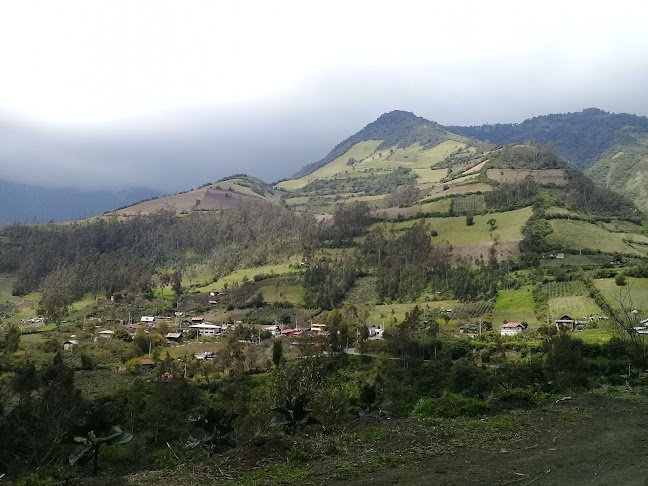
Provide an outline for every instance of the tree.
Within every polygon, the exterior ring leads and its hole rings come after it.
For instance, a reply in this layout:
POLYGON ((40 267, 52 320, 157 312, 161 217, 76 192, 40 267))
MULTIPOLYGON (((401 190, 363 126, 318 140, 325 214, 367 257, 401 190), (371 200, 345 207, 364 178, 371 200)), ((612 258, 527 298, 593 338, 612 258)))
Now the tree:
POLYGON ((469 226, 473 225, 474 223, 474 217, 472 214, 468 214, 467 216, 466 214, 466 225, 469 226))
POLYGON ((183 293, 182 282, 182 275, 179 269, 176 269, 171 276, 171 285, 175 295, 178 301, 183 293))
POLYGON ((275 339, 273 343, 272 355, 272 359, 275 366, 279 367, 282 361, 283 357, 283 344, 281 340, 275 339))
POLYGON ((495 228, 497 223, 495 218, 490 218, 487 222, 487 224, 490 228, 491 233, 495 228))
POLYGON ((615 282, 617 286, 624 286, 627 284, 625 275, 621 273, 618 273, 615 277, 615 282))
POLYGON ((0 332, 0 348, 6 353, 10 354, 15 352, 19 349, 20 335, 21 335, 20 330, 15 324, 11 324, 3 328, 0 332))

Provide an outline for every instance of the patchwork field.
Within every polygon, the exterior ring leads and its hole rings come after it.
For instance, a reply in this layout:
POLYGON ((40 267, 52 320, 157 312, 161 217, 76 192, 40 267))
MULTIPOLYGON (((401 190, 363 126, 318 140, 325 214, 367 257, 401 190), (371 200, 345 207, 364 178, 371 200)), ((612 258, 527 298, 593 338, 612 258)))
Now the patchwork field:
POLYGON ((495 329, 504 322, 527 322, 530 326, 535 326, 539 325, 534 312, 534 301, 532 291, 532 286, 523 286, 518 289, 510 290, 500 290, 492 312, 491 319, 495 329))
POLYGON ((563 169, 545 169, 541 170, 519 169, 487 169, 487 177, 498 182, 509 183, 519 182, 530 176, 536 182, 540 184, 554 184, 560 186, 565 186, 568 182, 566 174, 563 169))
POLYGON ((554 231, 546 239, 551 243, 558 244, 567 249, 581 249, 597 250, 602 252, 611 253, 615 252, 634 255, 648 255, 648 237, 638 234, 611 232, 594 224, 580 221, 557 219, 549 221, 554 231))

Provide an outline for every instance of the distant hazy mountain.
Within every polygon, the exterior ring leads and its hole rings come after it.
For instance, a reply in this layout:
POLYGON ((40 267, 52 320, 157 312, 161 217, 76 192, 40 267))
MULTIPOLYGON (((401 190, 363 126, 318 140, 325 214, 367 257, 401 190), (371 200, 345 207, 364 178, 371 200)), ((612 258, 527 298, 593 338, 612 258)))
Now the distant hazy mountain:
POLYGON ((142 200, 161 195, 159 192, 147 188, 123 190, 116 192, 94 190, 90 191, 84 191, 73 188, 54 188, 0 181, 0 225, 16 222, 27 223, 54 221, 59 222, 87 218, 142 200))
POLYGON ((502 144, 511 142, 518 143, 531 139, 541 143, 550 142, 554 144, 558 152, 574 166, 583 170, 593 165, 616 145, 632 145, 648 134, 648 118, 630 114, 612 114, 596 108, 590 108, 579 112, 560 114, 552 114, 531 118, 517 124, 499 124, 463 127, 459 126, 450 126, 445 128, 455 133, 481 140, 487 140, 495 144, 502 144))

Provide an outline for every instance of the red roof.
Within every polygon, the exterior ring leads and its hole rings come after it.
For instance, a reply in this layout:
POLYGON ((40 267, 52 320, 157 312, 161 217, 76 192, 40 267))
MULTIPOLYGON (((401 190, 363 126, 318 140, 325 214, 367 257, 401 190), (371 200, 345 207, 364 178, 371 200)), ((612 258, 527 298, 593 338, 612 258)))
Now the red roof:
POLYGON ((506 323, 501 326, 503 328, 511 328, 524 327, 521 323, 515 322, 508 322, 510 323, 506 323))
POLYGON ((153 360, 149 359, 141 359, 140 362, 141 365, 153 365, 156 363, 153 360))

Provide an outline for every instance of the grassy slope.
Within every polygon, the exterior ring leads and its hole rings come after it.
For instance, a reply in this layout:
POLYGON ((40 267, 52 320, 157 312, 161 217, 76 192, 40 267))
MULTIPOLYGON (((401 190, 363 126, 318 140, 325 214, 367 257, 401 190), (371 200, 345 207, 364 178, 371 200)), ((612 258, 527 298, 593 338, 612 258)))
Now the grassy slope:
POLYGON ((245 276, 251 281, 255 275, 264 274, 284 275, 294 273, 298 273, 299 270, 291 267, 289 262, 285 262, 283 263, 270 265, 266 265, 241 269, 235 271, 230 274, 219 279, 215 282, 209 283, 197 289, 199 291, 205 293, 213 289, 223 289, 226 282, 230 286, 235 282, 241 282, 245 276))
POLYGON ((618 147, 619 150, 612 151, 585 172, 596 181, 605 185, 610 188, 627 196, 643 211, 648 211, 648 147, 644 146, 634 147, 618 147))
POLYGON ((524 286, 520 288, 512 290, 503 290, 498 293, 498 297, 494 306, 491 319, 495 328, 503 322, 522 322, 524 321, 533 326, 539 324, 536 319, 534 312, 534 301, 532 293, 532 286, 524 286))
POLYGON ((547 237, 549 242, 560 244, 563 248, 576 250, 581 249, 598 250, 609 253, 618 252, 627 254, 642 255, 648 255, 648 237, 642 235, 611 232, 594 224, 581 221, 564 220, 561 219, 557 220, 549 220, 554 232, 547 237), (644 245, 632 245, 628 243, 628 239, 644 245))
POLYGON ((557 297, 549 299, 549 314, 551 321, 564 315, 568 315, 575 319, 582 319, 589 316, 597 316, 601 314, 601 312, 599 308, 591 298, 586 296, 571 296, 567 297, 557 297))
POLYGON ((381 142, 380 140, 371 140, 373 141, 360 142, 356 144, 344 154, 331 162, 304 177, 297 179, 285 181, 278 184, 277 187, 288 190, 295 190, 304 187, 311 181, 318 179, 327 179, 354 169, 346 164, 350 158, 354 158, 359 162, 374 153, 381 142))
POLYGON ((263 281, 261 285, 264 300, 269 303, 282 302, 289 302, 295 305, 303 305, 303 300, 305 293, 305 288, 296 282, 288 282, 281 280, 270 280, 268 281, 263 281))
POLYGON ((487 242, 492 240, 487 221, 492 218, 497 219, 497 226, 492 236, 498 236, 501 241, 518 240, 522 238, 521 229, 532 213, 531 208, 527 207, 519 210, 475 216, 473 226, 466 226, 466 217, 427 218, 416 220, 393 223, 376 223, 370 229, 381 228, 387 233, 393 228, 398 231, 412 226, 423 220, 440 234, 432 240, 436 242, 447 241, 453 245, 466 245, 487 242))
POLYGON ((616 285, 614 279, 598 279, 594 280, 594 285, 601 291, 603 295, 610 304, 615 307, 619 307, 619 301, 626 302, 629 307, 642 311, 644 313, 648 313, 648 278, 627 278, 627 285, 621 287, 616 285))

